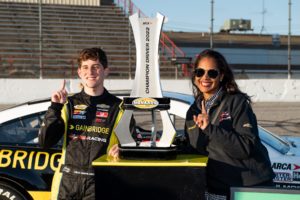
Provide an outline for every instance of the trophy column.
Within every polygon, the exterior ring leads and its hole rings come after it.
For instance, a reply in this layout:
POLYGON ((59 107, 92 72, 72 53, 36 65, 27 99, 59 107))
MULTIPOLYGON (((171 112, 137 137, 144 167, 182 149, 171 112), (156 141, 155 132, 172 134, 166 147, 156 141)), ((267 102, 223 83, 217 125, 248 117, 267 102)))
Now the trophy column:
POLYGON ((150 151, 155 152, 155 156, 161 152, 161 154, 174 152, 175 148, 172 144, 176 134, 176 131, 169 115, 168 110, 170 107, 170 99, 163 97, 160 80, 159 65, 159 43, 162 26, 164 20, 164 16, 160 14, 157 14, 156 18, 139 18, 138 14, 133 14, 130 18, 135 40, 136 50, 136 66, 135 77, 130 97, 124 97, 124 106, 125 110, 123 115, 115 130, 115 131, 120 143, 120 155, 130 155, 129 151, 134 151, 136 155, 148 157, 150 151), (134 110, 137 110, 147 112, 151 112, 152 118, 151 139, 150 141, 137 143, 131 136, 129 124, 134 110), (160 137, 157 141, 156 134, 157 133, 155 112, 159 112, 161 117, 163 129, 160 137))

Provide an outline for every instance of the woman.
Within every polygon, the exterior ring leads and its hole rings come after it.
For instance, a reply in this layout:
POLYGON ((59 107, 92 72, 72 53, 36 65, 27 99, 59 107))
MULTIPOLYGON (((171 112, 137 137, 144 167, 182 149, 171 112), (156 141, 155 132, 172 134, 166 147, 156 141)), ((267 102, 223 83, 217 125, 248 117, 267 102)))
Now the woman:
POLYGON ((274 172, 272 170, 267 150, 262 144, 258 135, 257 121, 250 104, 250 97, 246 94, 240 91, 235 81, 232 71, 224 57, 219 53, 213 50, 204 50, 196 59, 194 67, 194 72, 192 76, 193 92, 195 97, 195 101, 188 110, 186 117, 185 131, 188 141, 190 149, 197 153, 208 155, 207 174, 207 186, 206 199, 230 199, 230 187, 253 186, 268 186, 273 185, 274 172))

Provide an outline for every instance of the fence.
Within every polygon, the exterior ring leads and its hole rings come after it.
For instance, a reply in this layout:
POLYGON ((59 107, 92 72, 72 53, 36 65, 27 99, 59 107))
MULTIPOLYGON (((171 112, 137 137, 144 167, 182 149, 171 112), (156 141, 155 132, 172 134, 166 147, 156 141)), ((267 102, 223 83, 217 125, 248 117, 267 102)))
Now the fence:
POLYGON ((45 4, 54 4, 69 5, 73 5, 90 6, 100 6, 100 0, 0 0, 0 2, 7 2, 24 3, 32 3, 36 4, 40 3, 45 4))

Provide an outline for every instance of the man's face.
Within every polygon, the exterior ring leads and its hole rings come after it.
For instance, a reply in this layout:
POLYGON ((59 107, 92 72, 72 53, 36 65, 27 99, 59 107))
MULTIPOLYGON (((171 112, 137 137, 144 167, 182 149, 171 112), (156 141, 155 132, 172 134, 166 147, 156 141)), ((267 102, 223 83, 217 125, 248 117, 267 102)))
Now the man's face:
POLYGON ((107 74, 108 68, 105 69, 99 61, 99 60, 94 61, 89 59, 90 60, 82 61, 81 67, 78 68, 78 74, 82 81, 84 86, 87 90, 89 88, 91 89, 95 89, 103 87, 103 85, 104 79, 107 74))

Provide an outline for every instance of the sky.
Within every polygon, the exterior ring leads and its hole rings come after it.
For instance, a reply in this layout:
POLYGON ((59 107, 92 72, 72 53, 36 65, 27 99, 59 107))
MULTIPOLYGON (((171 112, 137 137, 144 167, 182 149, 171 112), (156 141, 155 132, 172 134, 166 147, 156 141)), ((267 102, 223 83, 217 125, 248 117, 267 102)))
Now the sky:
MULTIPOLYGON (((251 23, 253 31, 247 32, 250 33, 277 34, 284 35, 288 35, 289 0, 214 0, 213 6, 214 14, 213 28, 214 32, 218 32, 226 20, 231 19, 246 19, 251 20, 251 23)), ((169 21, 163 25, 163 30, 181 31, 188 32, 209 32, 211 24, 211 5, 212 0, 132 0, 136 7, 140 9, 147 17, 155 17, 157 12, 163 14, 169 21)), ((300 35, 300 0, 291 0, 291 35, 300 35)))

